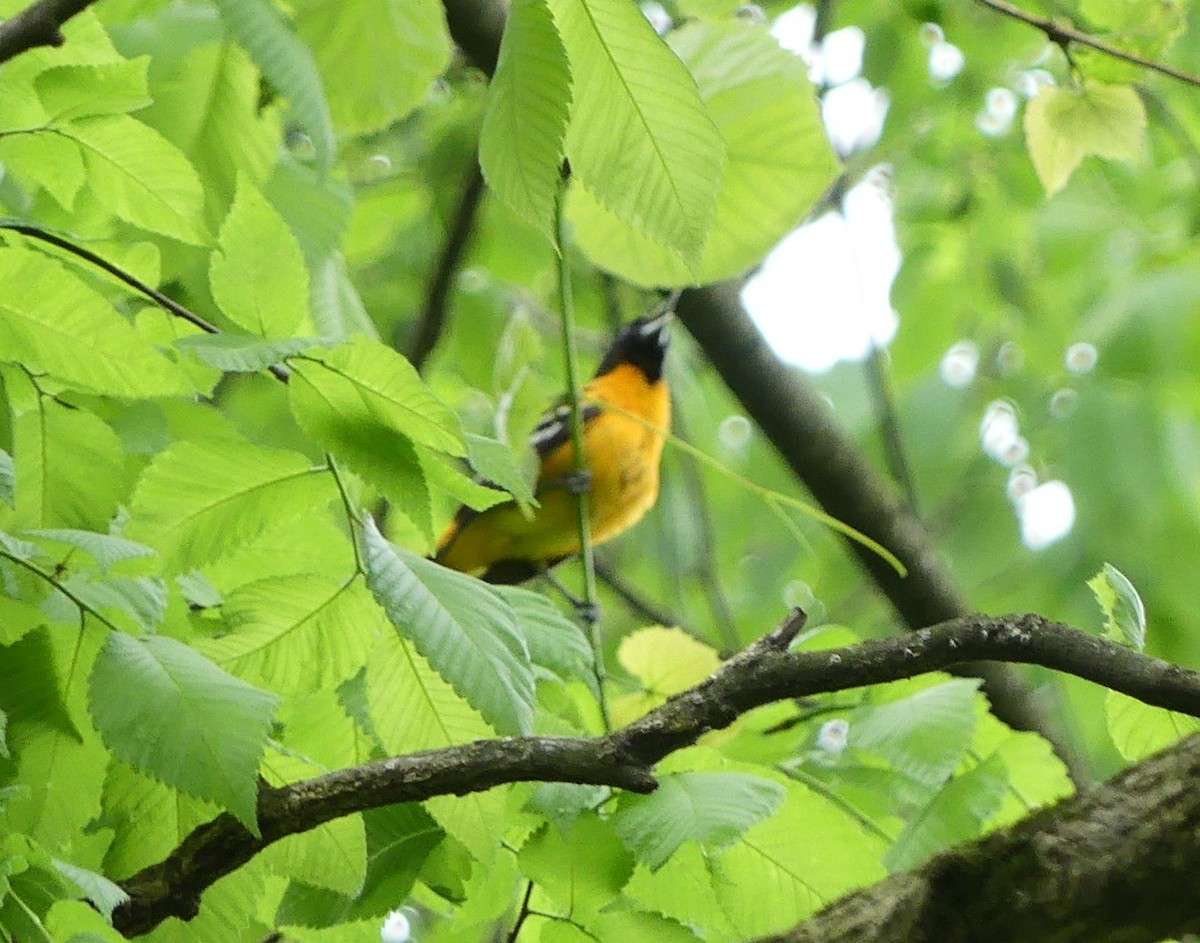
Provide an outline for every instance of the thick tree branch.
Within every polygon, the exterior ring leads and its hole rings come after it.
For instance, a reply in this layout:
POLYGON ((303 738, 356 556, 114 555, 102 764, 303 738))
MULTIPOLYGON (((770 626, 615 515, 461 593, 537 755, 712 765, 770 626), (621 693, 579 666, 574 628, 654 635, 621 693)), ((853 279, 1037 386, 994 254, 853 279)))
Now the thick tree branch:
POLYGON ((798 610, 776 629, 723 664, 710 678, 622 729, 597 738, 520 737, 486 741, 378 761, 276 789, 263 787, 257 808, 261 836, 253 836, 228 812, 193 831, 169 857, 122 882, 131 899, 114 913, 114 926, 129 935, 147 932, 169 916, 190 917, 196 913, 202 892, 274 841, 344 815, 393 803, 419 801, 438 795, 461 795, 516 781, 547 781, 601 784, 634 791, 649 791, 654 785, 652 766, 671 753, 693 743, 707 731, 726 727, 743 714, 767 703, 901 679, 975 659, 1033 663, 1068 672, 1155 705, 1200 716, 1200 674, 1157 660, 1035 615, 961 618, 903 636, 869 641, 839 649, 815 652, 787 651, 804 621, 798 610))
POLYGON ((1064 23, 1031 14, 1004 0, 975 0, 979 4, 1003 15, 1017 20, 1040 30, 1045 34, 1048 40, 1065 48, 1071 43, 1087 46, 1110 57, 1143 67, 1200 88, 1200 77, 1160 62, 1120 49, 1064 23))
POLYGON ((92 4, 97 0, 39 0, 13 17, 0 24, 0 64, 30 49, 46 46, 55 47, 63 45, 66 40, 60 29, 65 22, 92 4))
POLYGON ((842 898, 794 930, 757 943, 1006 943, 1017 940, 1044 943, 1150 943, 1200 930, 1200 794, 1200 734, 1125 771, 1106 784, 1039 812, 1010 828, 940 854, 921 867, 842 898))

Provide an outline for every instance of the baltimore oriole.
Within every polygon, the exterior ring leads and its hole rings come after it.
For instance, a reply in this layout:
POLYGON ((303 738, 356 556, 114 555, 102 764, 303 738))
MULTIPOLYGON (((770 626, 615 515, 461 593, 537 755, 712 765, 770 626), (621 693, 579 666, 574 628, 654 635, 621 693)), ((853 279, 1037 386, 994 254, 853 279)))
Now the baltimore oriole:
MULTIPOLYGON (((670 423, 670 398, 662 370, 672 312, 667 308, 622 327, 584 391, 584 445, 591 538, 595 545, 613 538, 638 522, 657 500, 663 435, 670 423), (639 417, 645 425, 622 413, 639 417), (621 410, 605 409, 603 403, 621 410)), ((480 512, 462 507, 439 540, 435 559, 444 565, 494 583, 518 583, 532 577, 579 552, 578 505, 570 405, 560 404, 546 413, 529 437, 541 463, 534 492, 540 505, 529 519, 510 501, 480 512)))

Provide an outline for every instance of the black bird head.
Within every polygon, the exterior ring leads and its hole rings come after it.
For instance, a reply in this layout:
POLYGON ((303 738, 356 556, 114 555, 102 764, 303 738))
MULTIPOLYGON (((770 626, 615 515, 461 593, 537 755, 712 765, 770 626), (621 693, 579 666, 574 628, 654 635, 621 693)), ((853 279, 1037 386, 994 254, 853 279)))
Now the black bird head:
POLYGON ((652 384, 662 378, 663 361, 669 342, 669 326, 674 317, 673 306, 666 306, 650 314, 639 318, 622 328, 609 348, 596 371, 595 377, 603 376, 624 362, 640 369, 652 384))

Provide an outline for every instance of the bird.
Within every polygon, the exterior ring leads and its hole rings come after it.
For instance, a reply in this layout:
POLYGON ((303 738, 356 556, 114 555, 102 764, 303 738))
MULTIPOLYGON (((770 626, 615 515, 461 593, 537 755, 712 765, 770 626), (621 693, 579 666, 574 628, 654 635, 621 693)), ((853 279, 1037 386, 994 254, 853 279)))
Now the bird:
POLYGON ((661 456, 670 422, 670 396, 663 370, 673 312, 674 296, 657 311, 634 320, 619 331, 583 392, 582 413, 585 458, 582 475, 577 475, 569 401, 560 401, 543 415, 528 439, 538 456, 539 469, 534 491, 539 504, 529 517, 511 500, 481 511, 462 506, 437 541, 435 561, 493 584, 518 584, 541 574, 580 551, 578 495, 586 490, 592 545, 610 540, 636 524, 654 504, 659 494, 661 456))

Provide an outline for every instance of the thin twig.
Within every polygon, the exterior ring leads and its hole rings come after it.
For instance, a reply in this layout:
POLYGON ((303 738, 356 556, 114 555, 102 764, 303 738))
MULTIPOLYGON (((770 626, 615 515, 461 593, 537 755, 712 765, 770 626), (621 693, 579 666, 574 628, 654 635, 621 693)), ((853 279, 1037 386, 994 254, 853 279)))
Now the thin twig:
MULTIPOLYGON (((8 220, 0 221, 0 229, 13 231, 58 247, 96 266, 155 302, 170 313, 192 324, 207 334, 214 335, 222 333, 220 329, 184 306, 119 267, 87 249, 63 237, 31 225, 8 220)), ((272 364, 266 369, 281 382, 288 382, 291 373, 281 364, 272 364)))
POLYGON ((1041 30, 1050 41, 1064 48, 1071 42, 1086 46, 1116 59, 1147 68, 1196 87, 1200 87, 1200 77, 1157 61, 1120 49, 1064 23, 1031 14, 1004 0, 975 0, 981 5, 1009 17, 1041 30))
POLYGON ((511 929, 505 938, 505 943, 515 943, 524 924, 530 913, 530 902, 535 885, 533 881, 529 880, 517 916, 511 929))
MULTIPOLYGON (((476 215, 485 190, 483 175, 477 161, 473 161, 446 234, 429 287, 423 311, 415 332, 407 346, 407 357, 416 369, 420 370, 442 335, 447 320, 450 290, 470 243, 476 215)), ((396 337, 394 343, 398 350, 403 347, 402 338, 396 337)))
MULTIPOLYGON (((707 486, 698 461, 692 456, 680 463, 687 487, 691 492, 689 504, 694 522, 697 526, 700 546, 695 570, 704 591, 722 646, 729 651, 735 650, 742 644, 735 619, 722 585, 722 578, 716 557, 716 532, 713 522, 707 486)), ((681 410, 676 410, 676 433, 680 439, 687 441, 686 424, 681 410)))
POLYGON ((888 378, 884 352, 872 339, 864 365, 871 399, 880 428, 885 456, 890 473, 903 491, 910 511, 919 516, 916 488, 904 445, 897 411, 888 378))
MULTIPOLYGON (((558 252, 559 296, 564 358, 571 412, 571 439, 574 452, 574 472, 581 478, 588 470, 584 430, 583 395, 575 345, 575 325, 564 207, 567 180, 564 166, 564 175, 559 187, 555 203, 555 236, 558 252)), ((583 617, 588 625, 593 656, 593 669, 600 694, 599 704, 605 729, 612 729, 603 687, 605 674, 598 618, 594 550, 591 537, 589 497, 585 489, 579 487, 577 495, 580 558, 583 574, 583 617)))
POLYGON ((681 620, 675 615, 648 599, 620 575, 619 571, 605 560, 598 557, 596 561, 596 573, 601 582, 630 608, 635 613, 655 624, 667 626, 676 626, 681 624, 681 620))
POLYGON ((39 0, 26 9, 0 24, 0 63, 6 62, 23 52, 40 47, 59 47, 67 41, 61 30, 62 25, 68 20, 93 4, 97 0, 39 0))

